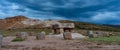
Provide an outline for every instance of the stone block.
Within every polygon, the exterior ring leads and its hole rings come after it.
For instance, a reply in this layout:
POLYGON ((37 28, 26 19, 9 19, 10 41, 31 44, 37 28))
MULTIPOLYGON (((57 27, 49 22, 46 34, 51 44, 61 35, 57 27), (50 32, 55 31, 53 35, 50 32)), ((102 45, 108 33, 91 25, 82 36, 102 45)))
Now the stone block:
POLYGON ((89 31, 88 32, 87 31, 88 37, 93 38, 94 36, 94 35, 93 31, 89 31))
POLYGON ((71 40, 72 38, 71 32, 64 32, 63 35, 64 39, 67 40, 71 40))
POLYGON ((17 38, 27 39, 28 37, 28 33, 26 32, 21 32, 17 34, 16 37, 17 38))
POLYGON ((35 36, 35 32, 29 32, 29 34, 28 32, 29 36, 35 36))
POLYGON ((44 32, 42 32, 38 34, 37 33, 36 38, 38 40, 44 40, 45 38, 46 33, 44 32))

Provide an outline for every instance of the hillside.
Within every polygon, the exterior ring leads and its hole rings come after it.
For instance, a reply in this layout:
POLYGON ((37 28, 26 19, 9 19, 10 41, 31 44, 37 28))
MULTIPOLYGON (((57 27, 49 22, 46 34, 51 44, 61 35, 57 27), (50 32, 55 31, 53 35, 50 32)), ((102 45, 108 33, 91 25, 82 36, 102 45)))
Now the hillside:
POLYGON ((50 28, 51 27, 53 23, 57 23, 58 22, 53 20, 49 21, 50 20, 43 21, 36 19, 31 19, 24 16, 13 16, 15 17, 10 17, 3 19, 0 20, 0 25, 1 23, 0 28, 2 30, 15 29, 20 29, 24 28, 29 29, 44 28, 50 28))
POLYGON ((58 22, 65 23, 69 23, 67 22, 71 23, 75 23, 75 28, 78 29, 91 30, 96 30, 109 31, 120 31, 118 28, 105 25, 101 25, 89 23, 83 22, 72 21, 66 20, 62 20, 58 22))
POLYGON ((13 16, 15 17, 10 17, 3 19, 0 20, 0 29, 9 29, 10 28, 17 23, 26 19, 29 19, 27 17, 23 16, 13 16))
POLYGON ((119 28, 120 28, 120 25, 113 25, 103 24, 103 25, 112 27, 119 28))
POLYGON ((36 19, 31 19, 24 16, 15 16, 13 17, 9 17, 4 19, 0 19, 0 29, 2 30, 6 29, 4 30, 9 29, 16 29, 25 28, 30 29, 34 29, 38 28, 36 29, 45 28, 51 28, 52 24, 56 23, 60 23, 58 22, 63 23, 75 23, 75 29, 79 29, 90 30, 96 30, 109 31, 120 31, 118 28, 110 26, 104 25, 100 25, 94 24, 83 22, 72 21, 66 20, 58 20, 60 21, 52 20, 44 20, 44 21, 36 19))

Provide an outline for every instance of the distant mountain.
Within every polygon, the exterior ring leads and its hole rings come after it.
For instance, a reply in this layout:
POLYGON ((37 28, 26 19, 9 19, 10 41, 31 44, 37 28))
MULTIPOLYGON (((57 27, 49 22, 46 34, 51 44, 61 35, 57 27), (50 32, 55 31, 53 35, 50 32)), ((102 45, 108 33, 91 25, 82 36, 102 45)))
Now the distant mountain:
POLYGON ((75 29, 79 29, 92 30, 97 30, 110 31, 120 31, 117 27, 114 26, 113 28, 113 26, 105 25, 91 24, 92 23, 82 22, 73 21, 65 20, 44 20, 44 21, 36 19, 31 19, 24 16, 20 16, 22 15, 18 16, 10 17, 4 19, 0 19, 0 29, 2 30, 15 29, 19 29, 24 28, 29 29, 33 28, 31 29, 40 28, 51 28, 53 24, 58 23, 74 23, 75 25, 75 29))
POLYGON ((120 28, 120 25, 113 25, 103 24, 104 26, 108 26, 116 28, 120 28))

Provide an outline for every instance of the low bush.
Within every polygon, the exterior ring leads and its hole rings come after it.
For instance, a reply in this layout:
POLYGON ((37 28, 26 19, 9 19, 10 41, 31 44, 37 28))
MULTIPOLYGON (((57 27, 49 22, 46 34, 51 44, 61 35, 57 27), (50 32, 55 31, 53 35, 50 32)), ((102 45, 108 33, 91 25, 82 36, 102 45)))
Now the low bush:
POLYGON ((20 42, 26 40, 21 38, 20 38, 16 38, 11 41, 13 42, 20 42))

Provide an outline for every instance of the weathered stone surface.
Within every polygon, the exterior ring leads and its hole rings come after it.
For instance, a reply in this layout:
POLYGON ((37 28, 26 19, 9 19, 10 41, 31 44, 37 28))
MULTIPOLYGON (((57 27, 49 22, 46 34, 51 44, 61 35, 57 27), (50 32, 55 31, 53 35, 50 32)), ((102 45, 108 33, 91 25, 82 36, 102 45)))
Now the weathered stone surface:
POLYGON ((2 45, 3 36, 1 35, 0 35, 0 49, 2 45))
POLYGON ((28 35, 27 32, 21 32, 17 34, 16 37, 17 38, 27 39, 28 35))
POLYGON ((35 32, 28 32, 29 36, 35 36, 35 32))
POLYGON ((88 37, 93 38, 94 36, 94 35, 93 31, 88 31, 87 35, 88 33, 88 37))
POLYGON ((96 31, 94 35, 96 34, 98 38, 99 37, 108 37, 113 35, 109 32, 101 31, 96 31))
POLYGON ((71 40, 72 38, 71 32, 66 32, 62 34, 64 35, 63 36, 65 40, 71 40))
POLYGON ((36 37, 37 40, 44 40, 45 38, 45 34, 47 33, 43 32, 42 32, 36 35, 36 37))

